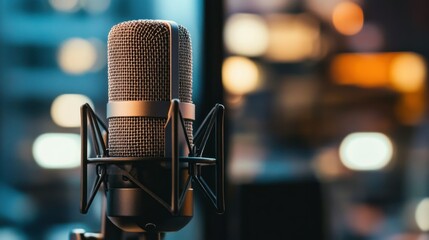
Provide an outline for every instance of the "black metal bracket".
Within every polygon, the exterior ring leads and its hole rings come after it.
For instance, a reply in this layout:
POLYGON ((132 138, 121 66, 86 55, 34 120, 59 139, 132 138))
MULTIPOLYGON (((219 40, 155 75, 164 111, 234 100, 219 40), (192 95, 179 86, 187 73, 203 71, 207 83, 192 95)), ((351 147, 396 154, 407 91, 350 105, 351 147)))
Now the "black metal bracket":
POLYGON ((96 179, 93 186, 88 200, 87 186, 88 164, 92 164, 91 163, 88 157, 88 125, 91 131, 92 143, 96 156, 101 157, 107 156, 107 137, 108 131, 106 126, 100 118, 96 115, 92 109, 89 104, 84 104, 81 108, 81 192, 80 211, 85 214, 87 213, 101 185, 104 180, 106 175, 105 166, 104 164, 97 164, 96 169, 96 179))
POLYGON ((190 164, 191 179, 199 185, 205 195, 208 198, 219 214, 224 213, 225 209, 225 202, 224 198, 225 190, 225 182, 224 141, 224 106, 220 104, 216 104, 205 118, 202 124, 197 131, 194 138, 194 147, 192 153, 195 158, 202 158, 205 147, 210 136, 213 130, 215 131, 215 143, 216 149, 215 162, 214 164, 216 168, 215 173, 216 174, 215 193, 213 192, 204 179, 202 175, 202 167, 209 165, 201 162, 190 164))
POLYGON ((81 213, 87 213, 100 187, 106 178, 106 165, 115 165, 120 168, 119 163, 133 162, 138 161, 162 161, 171 163, 171 201, 169 204, 139 181, 133 177, 130 173, 122 169, 123 174, 132 182, 144 191, 165 208, 173 215, 177 215, 181 209, 187 192, 192 182, 197 184, 202 190, 204 194, 210 201, 218 213, 223 213, 225 210, 224 191, 224 181, 225 177, 224 168, 224 106, 220 104, 216 104, 204 120, 195 135, 193 144, 191 144, 185 126, 185 122, 179 107, 180 100, 174 98, 171 102, 165 129, 171 128, 171 133, 165 135, 171 139, 165 139, 166 146, 170 147, 169 151, 171 156, 166 156, 161 158, 117 157, 110 157, 108 151, 108 130, 106 126, 94 112, 88 104, 84 104, 81 108, 81 142, 82 146, 81 157, 81 200, 80 209, 81 213), (214 164, 216 173, 215 191, 207 184, 202 175, 202 167, 214 164), (203 157, 205 146, 214 129, 215 133, 216 155, 214 158, 203 157), (182 192, 179 191, 180 167, 181 163, 187 163, 189 174, 182 192), (96 164, 96 178, 88 199, 88 164, 96 164), (180 137, 184 137, 187 149, 189 150, 189 156, 179 156, 180 152, 179 149, 180 137), (92 158, 88 157, 88 126, 91 134, 92 146, 96 157, 92 158))

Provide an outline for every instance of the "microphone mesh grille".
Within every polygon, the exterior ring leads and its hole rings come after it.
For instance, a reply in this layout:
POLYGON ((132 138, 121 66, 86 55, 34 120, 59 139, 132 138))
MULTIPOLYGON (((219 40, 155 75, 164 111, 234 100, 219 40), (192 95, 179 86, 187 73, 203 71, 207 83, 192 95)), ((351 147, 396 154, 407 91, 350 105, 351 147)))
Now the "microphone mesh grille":
MULTIPOLYGON (((169 78, 170 68, 169 30, 163 21, 147 20, 136 20, 121 23, 113 27, 109 33, 108 46, 108 69, 109 87, 108 91, 109 101, 170 101, 170 82, 169 78)), ((121 157, 164 157, 164 126, 166 122, 166 118, 138 117, 114 117, 109 119, 109 155, 121 157)), ((192 103, 192 62, 190 37, 188 31, 183 27, 179 25, 179 99, 183 102, 192 103)), ((184 120, 188 136, 192 143, 192 121, 184 120)))

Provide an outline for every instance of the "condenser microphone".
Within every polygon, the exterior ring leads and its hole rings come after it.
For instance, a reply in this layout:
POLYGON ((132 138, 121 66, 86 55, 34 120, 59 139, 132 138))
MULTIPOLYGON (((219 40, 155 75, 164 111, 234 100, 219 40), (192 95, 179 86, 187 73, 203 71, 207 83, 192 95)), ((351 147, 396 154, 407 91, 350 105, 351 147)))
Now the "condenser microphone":
MULTIPOLYGON (((193 122, 195 118, 195 107, 192 101, 192 55, 190 34, 186 28, 172 21, 156 20, 135 20, 120 23, 112 27, 108 37, 108 82, 107 125, 95 114, 88 104, 81 107, 82 162, 81 167, 81 213, 87 212, 100 186, 104 185, 105 195, 105 209, 103 220, 103 228, 99 238, 104 240, 117 239, 121 232, 154 233, 156 237, 163 232, 178 231, 190 221, 193 215, 193 185, 198 186, 220 214, 224 211, 224 157, 223 131, 224 107, 218 103, 208 114, 194 135, 193 122), (215 166, 216 183, 214 191, 204 180, 201 169, 206 166, 215 166), (208 139, 214 131, 216 157, 204 157, 203 153, 208 139), (96 179, 88 199, 87 184, 88 165, 95 164, 96 179), (88 157, 88 131, 92 137, 92 144, 96 157, 88 157)), ((87 239, 82 231, 71 234, 72 239, 87 239)))
MULTIPOLYGON (((192 145, 192 122, 195 116, 192 101, 192 62, 191 45, 189 33, 185 28, 171 21, 137 20, 120 23, 112 28, 108 37, 108 98, 107 113, 109 134, 108 139, 108 149, 110 157, 137 157, 162 158, 166 156, 165 130, 171 99, 179 99, 187 135, 192 145)), ((111 221, 117 226, 126 231, 135 232, 155 228, 160 231, 176 231, 186 224, 192 215, 192 188, 187 192, 185 208, 176 217, 171 217, 168 211, 159 206, 144 191, 124 177, 120 171, 115 171, 116 165, 108 168, 107 214, 111 221)), ((144 183, 147 188, 152 188, 163 200, 169 199, 171 180, 169 168, 156 161, 138 161, 122 166, 136 179, 144 183)))

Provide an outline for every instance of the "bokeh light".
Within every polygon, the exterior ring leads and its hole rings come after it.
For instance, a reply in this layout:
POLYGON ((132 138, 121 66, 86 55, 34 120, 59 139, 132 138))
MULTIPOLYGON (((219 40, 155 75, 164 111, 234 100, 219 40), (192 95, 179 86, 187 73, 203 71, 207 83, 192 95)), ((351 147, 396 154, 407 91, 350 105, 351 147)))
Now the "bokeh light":
POLYGON ((415 220, 417 224, 418 227, 423 231, 429 231, 429 198, 423 198, 418 204, 415 211, 415 220))
POLYGON ((232 94, 239 95, 246 94, 255 90, 258 86, 260 84, 261 76, 258 66, 254 62, 247 58, 243 57, 233 56, 235 57, 229 57, 226 59, 224 61, 222 69, 222 82, 225 89, 232 94))
POLYGON ((321 149, 314 158, 312 166, 315 172, 320 179, 325 181, 329 181, 337 179, 347 174, 347 170, 341 162, 339 156, 337 149, 333 147, 328 147, 330 148, 321 149))
POLYGON ((395 53, 346 53, 336 55, 332 61, 331 66, 331 71, 332 77, 335 82, 340 84, 355 85, 363 87, 385 87, 389 86, 389 67, 395 53))
POLYGON ((331 66, 331 72, 333 80, 337 83, 341 84, 354 85, 364 87, 382 87, 391 88, 399 92, 404 93, 416 92, 423 89, 426 78, 426 66, 425 61, 421 55, 413 52, 386 52, 382 53, 348 53, 336 55, 332 61, 331 66))
POLYGON ((80 108, 83 104, 87 103, 93 107, 93 102, 87 97, 83 95, 77 94, 64 94, 57 97, 53 102, 51 106, 51 116, 54 122, 58 125, 62 127, 80 127, 80 108))
POLYGON ((0 229, 0 239, 9 240, 28 240, 31 238, 27 238, 24 233, 20 230, 15 228, 9 227, 3 227, 1 228, 0 229))
POLYGON ((40 167, 50 169, 55 169, 74 168, 80 166, 80 156, 81 140, 79 134, 63 133, 45 133, 36 138, 33 144, 32 150, 33 156, 36 162, 40 167))
POLYGON ((332 15, 332 22, 336 30, 342 34, 347 35, 353 35, 358 33, 362 29, 364 22, 364 16, 363 11, 361 7, 355 3, 345 1, 347 2, 342 2, 337 5, 334 9, 332 15))
POLYGON ((225 96, 225 101, 228 105, 228 108, 238 108, 242 107, 245 102, 245 97, 242 95, 229 95, 225 96))
POLYGON ((80 6, 79 4, 79 0, 49 0, 50 5, 56 10, 58 11, 65 12, 74 12, 78 10, 80 6))
POLYGON ((263 18, 257 15, 249 14, 234 14, 226 21, 224 29, 224 41, 227 49, 232 53, 247 56, 258 56, 264 53, 267 47, 268 41, 268 32, 266 24, 263 18))
POLYGON ((287 14, 273 14, 267 17, 267 20, 269 32, 269 42, 267 50, 264 57, 271 61, 284 62, 297 62, 308 59, 315 58, 320 51, 320 36, 318 24, 316 20, 304 14, 295 15, 287 14))
POLYGON ((386 166, 392 158, 393 154, 393 147, 392 143, 388 137, 382 133, 370 132, 361 132, 359 133, 352 133, 345 137, 340 146, 339 152, 342 163, 348 168, 354 170, 377 170, 386 166))
POLYGON ((238 134, 234 136, 231 140, 234 144, 231 145, 230 160, 230 164, 228 169, 228 175, 231 181, 235 183, 240 183, 249 182, 253 181, 256 177, 262 173, 264 169, 264 161, 263 161, 266 157, 267 151, 264 147, 259 144, 259 140, 258 136, 250 133, 244 134, 238 134))
POLYGON ((423 88, 426 77, 426 65, 424 60, 422 56, 418 54, 409 52, 399 54, 394 58, 391 64, 390 72, 390 76, 392 80, 392 84, 395 89, 401 92, 414 92, 418 91, 423 88))
MULTIPOLYGON (((356 235, 363 236, 371 236, 379 232, 380 226, 383 222, 385 218, 385 214, 382 209, 377 206, 365 203, 353 203, 347 210, 347 221, 348 225, 356 235)), ((388 238, 390 240, 394 240, 389 238, 388 238)))
POLYGON ((90 41, 84 39, 78 38, 71 38, 63 43, 60 48, 58 56, 58 61, 61 68, 64 71, 71 74, 82 74, 91 70, 95 66, 97 65, 98 54, 96 46, 90 41))
POLYGON ((84 9, 88 12, 93 13, 93 14, 100 13, 107 10, 109 7, 111 3, 111 0, 81 0, 81 4, 83 8, 84 9))

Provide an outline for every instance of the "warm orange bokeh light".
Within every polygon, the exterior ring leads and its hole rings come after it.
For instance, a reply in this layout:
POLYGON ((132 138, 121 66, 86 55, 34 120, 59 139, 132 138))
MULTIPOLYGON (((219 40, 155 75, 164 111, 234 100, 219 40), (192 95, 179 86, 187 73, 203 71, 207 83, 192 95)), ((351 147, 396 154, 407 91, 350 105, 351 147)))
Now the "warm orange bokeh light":
POLYGON ((424 60, 422 56, 418 54, 414 53, 402 53, 395 57, 391 65, 390 72, 390 76, 392 80, 392 84, 393 88, 401 92, 416 92, 423 88, 426 77, 426 65, 424 60))
POLYGON ((364 16, 362 8, 358 5, 352 2, 342 2, 337 5, 334 9, 332 16, 332 21, 334 26, 336 30, 342 34, 347 35, 353 35, 358 33, 362 29, 364 22, 364 16))
POLYGON ((427 75, 427 69, 425 60, 421 55, 413 52, 389 52, 385 53, 375 53, 359 54, 355 53, 341 54, 337 55, 333 60, 331 64, 331 75, 334 82, 343 85, 353 85, 365 88, 389 88, 401 94, 401 97, 395 107, 395 113, 401 123, 411 125, 419 123, 424 117, 426 98, 424 92, 425 83, 427 75))
POLYGON ((389 85, 389 66, 396 53, 368 54, 350 54, 341 54, 334 58, 331 67, 331 71, 333 79, 335 82, 340 84, 355 85, 363 87, 384 87, 389 85))
POLYGON ((320 47, 319 45, 320 39, 319 26, 317 21, 310 16, 303 14, 272 14, 267 17, 267 22, 269 34, 269 39, 268 46, 266 50, 265 57, 271 61, 282 62, 298 62, 317 57, 317 55, 320 51, 320 47))
POLYGON ((331 72, 334 82, 341 84, 352 85, 363 87, 387 87, 402 93, 419 92, 424 86, 424 82, 426 78, 426 65, 424 59, 418 53, 404 52, 389 52, 385 53, 360 53, 338 54, 333 60, 331 66, 331 72))
POLYGON ((257 88, 260 83, 260 74, 259 69, 255 62, 247 58, 243 57, 236 56, 232 56, 225 59, 222 68, 222 81, 223 85, 228 92, 235 95, 241 95, 246 94, 253 91, 257 88))

